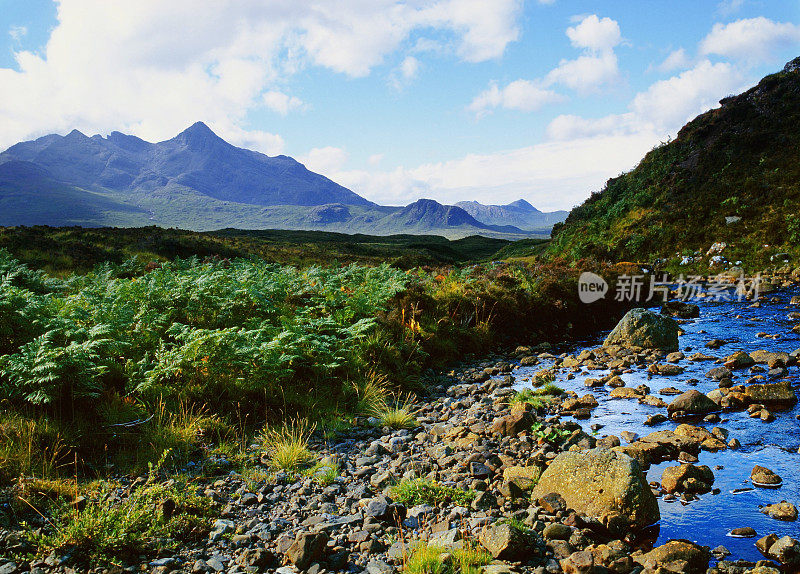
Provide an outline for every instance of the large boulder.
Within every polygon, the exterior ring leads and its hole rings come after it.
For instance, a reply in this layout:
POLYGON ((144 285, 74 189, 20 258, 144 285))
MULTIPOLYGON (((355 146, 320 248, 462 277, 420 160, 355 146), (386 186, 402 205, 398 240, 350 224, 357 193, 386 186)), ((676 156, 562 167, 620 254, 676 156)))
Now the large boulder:
POLYGON ((566 502, 568 507, 596 518, 606 526, 617 525, 622 519, 630 528, 641 528, 657 522, 660 518, 657 501, 650 488, 640 465, 636 460, 620 452, 599 448, 584 452, 564 452, 556 457, 542 475, 531 496, 536 500, 550 493, 558 493, 566 502))
POLYGON ((695 573, 699 574, 706 572, 711 555, 707 548, 685 540, 671 540, 640 556, 634 557, 635 561, 645 567, 646 571, 661 571, 690 574, 695 573))
POLYGON ((494 420, 490 430, 494 434, 499 434, 505 436, 515 436, 522 432, 528 431, 532 426, 535 419, 532 413, 533 407, 528 403, 516 403, 512 408, 510 414, 494 420))
POLYGON ((666 467, 663 471, 661 481, 662 490, 669 493, 680 492, 702 493, 709 492, 714 481, 714 475, 710 468, 706 465, 696 466, 692 464, 680 464, 682 465, 666 467))
POLYGON ((506 560, 517 560, 536 554, 537 538, 533 532, 524 531, 511 524, 505 523, 500 524, 496 523, 483 529, 479 536, 479 543, 490 552, 495 559, 506 560))
POLYGON ((683 415, 704 415, 719 410, 718 405, 708 397, 695 389, 691 389, 676 397, 668 406, 668 411, 670 414, 677 413, 683 415))
POLYGON ((745 387, 745 393, 751 403, 771 403, 794 404, 797 400, 796 395, 789 381, 785 380, 774 383, 753 384, 745 387))
POLYGON ((679 330, 677 322, 667 317, 642 308, 636 308, 629 311, 620 321, 605 340, 604 346, 617 345, 628 347, 652 348, 673 351, 678 350, 678 334, 679 330))

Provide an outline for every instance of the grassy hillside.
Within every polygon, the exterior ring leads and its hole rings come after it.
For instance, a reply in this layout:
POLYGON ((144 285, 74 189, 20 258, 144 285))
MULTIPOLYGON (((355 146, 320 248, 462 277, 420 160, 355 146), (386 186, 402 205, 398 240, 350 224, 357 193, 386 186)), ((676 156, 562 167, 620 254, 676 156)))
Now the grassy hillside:
POLYGON ((386 262, 403 269, 421 265, 445 265, 490 259, 496 251, 512 243, 506 240, 474 236, 452 241, 440 236, 401 235, 387 236, 351 235, 321 231, 253 230, 226 229, 214 232, 197 232, 156 227, 130 228, 89 228, 73 227, 59 228, 39 226, 0 228, 0 248, 5 248, 20 261, 53 274, 84 273, 103 261, 119 264, 133 256, 145 262, 170 260, 177 257, 258 258, 266 261, 303 266, 314 264, 354 263, 375 264, 386 262))
POLYGON ((720 108, 702 114, 681 129, 676 139, 650 151, 633 171, 608 181, 604 189, 573 210, 563 225, 556 225, 549 253, 565 255, 572 258, 593 257, 601 259, 651 261, 661 257, 669 267, 680 269, 680 264, 700 266, 711 264, 707 251, 714 242, 723 242, 728 245, 721 253, 728 263, 720 263, 718 268, 740 261, 749 269, 763 268, 770 263, 770 257, 780 251, 800 256, 800 64, 799 58, 788 64, 783 71, 766 77, 755 87, 740 95, 723 99, 720 108))

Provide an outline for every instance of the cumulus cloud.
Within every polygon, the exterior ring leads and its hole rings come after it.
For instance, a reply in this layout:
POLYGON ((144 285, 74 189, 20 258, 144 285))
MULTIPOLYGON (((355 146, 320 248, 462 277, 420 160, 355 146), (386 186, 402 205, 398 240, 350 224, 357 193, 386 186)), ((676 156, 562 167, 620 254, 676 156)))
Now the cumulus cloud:
POLYGON ((646 90, 637 94, 628 106, 629 111, 621 114, 613 114, 599 118, 588 118, 572 115, 557 116, 548 126, 547 134, 551 139, 559 140, 615 134, 622 135, 646 132, 660 134, 664 137, 675 132, 689 120, 701 113, 718 105, 719 100, 730 93, 740 91, 744 86, 744 77, 740 70, 728 63, 713 64, 707 60, 703 60, 694 67, 668 79, 656 82, 646 90))
MULTIPOLYGON (((466 62, 480 62, 500 56, 508 44, 519 37, 520 0, 498 0, 489 4, 472 0, 345 0, 335 3, 189 0, 145 0, 114 4, 103 0, 59 0, 56 23, 42 55, 24 51, 16 53, 16 68, 0 68, 0 148, 43 133, 68 131, 75 127, 89 133, 123 130, 151 140, 168 138, 200 118, 234 143, 244 144, 248 111, 264 105, 283 113, 303 106, 296 98, 276 92, 275 85, 308 66, 321 66, 352 77, 365 76, 403 45, 415 31, 422 35, 431 31, 453 43, 455 53, 466 62)), ((260 134, 251 137, 274 150, 278 136, 260 134)))
POLYGON ((304 104, 302 100, 294 96, 290 96, 280 91, 270 90, 263 94, 263 102, 268 108, 282 115, 287 115, 289 111, 304 107, 304 104))
POLYGON ((764 17, 758 17, 747 19, 741 19, 728 24, 717 23, 713 26, 712 31, 701 41, 700 52, 705 55, 717 55, 747 62, 753 64, 771 61, 776 51, 782 49, 800 45, 800 26, 787 22, 783 23, 773 21, 764 17))
POLYGON ((319 148, 313 148, 305 155, 297 159, 309 169, 309 170, 326 175, 332 173, 339 172, 347 162, 348 154, 344 149, 330 146, 319 148))
POLYGON ((681 69, 684 69, 690 65, 690 59, 683 48, 672 51, 656 68, 661 72, 666 73, 681 69))
POLYGON ((607 17, 601 18, 593 14, 581 18, 576 26, 567 28, 566 33, 574 47, 582 49, 584 53, 576 59, 561 61, 557 67, 547 74, 544 81, 545 85, 560 84, 582 93, 588 93, 603 85, 615 81, 619 75, 618 59, 613 49, 622 41, 621 31, 617 22, 607 17))
POLYGON ((492 109, 500 107, 508 109, 513 109, 527 112, 537 110, 549 103, 560 101, 564 98, 555 92, 541 87, 532 82, 525 80, 517 80, 501 88, 494 84, 474 98, 468 108, 479 117, 486 114, 492 109))
POLYGON ((636 163, 658 140, 655 134, 643 133, 630 136, 611 135, 593 138, 584 138, 567 142, 549 142, 514 150, 488 154, 471 154, 457 160, 425 164, 411 169, 400 167, 390 171, 373 172, 361 171, 343 171, 330 174, 333 179, 373 201, 388 204, 406 204, 419 198, 428 197, 449 204, 478 197, 492 197, 492 202, 505 203, 524 197, 538 208, 546 210, 568 209, 584 200, 589 193, 598 190, 605 180, 633 167, 636 163))
POLYGON ((573 46, 580 48, 585 48, 595 52, 607 51, 612 49, 620 43, 622 38, 620 29, 617 22, 607 17, 601 18, 593 14, 582 19, 578 25, 567 29, 566 33, 573 46))

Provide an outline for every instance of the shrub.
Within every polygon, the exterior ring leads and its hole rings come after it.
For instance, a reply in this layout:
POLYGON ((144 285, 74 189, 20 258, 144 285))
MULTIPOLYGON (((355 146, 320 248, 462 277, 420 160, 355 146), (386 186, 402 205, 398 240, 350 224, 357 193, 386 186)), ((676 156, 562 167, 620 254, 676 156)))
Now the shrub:
POLYGON ((408 507, 423 504, 428 504, 434 506, 440 506, 448 504, 461 505, 468 505, 476 496, 475 492, 463 490, 443 485, 435 481, 418 478, 419 479, 405 479, 391 489, 392 497, 408 507))
POLYGON ((309 427, 305 421, 293 421, 274 428, 267 428, 261 436, 262 448, 269 458, 271 468, 278 470, 285 470, 293 472, 297 472, 310 463, 314 457, 308 446, 309 439, 314 428, 313 426, 309 427))

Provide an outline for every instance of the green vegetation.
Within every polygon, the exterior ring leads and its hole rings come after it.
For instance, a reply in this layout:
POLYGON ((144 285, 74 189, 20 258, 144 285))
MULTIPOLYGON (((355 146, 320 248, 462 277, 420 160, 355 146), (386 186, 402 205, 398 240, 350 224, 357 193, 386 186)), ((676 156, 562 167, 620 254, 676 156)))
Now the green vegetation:
POLYGON ((489 564, 492 559, 491 554, 472 545, 468 544, 463 548, 449 549, 421 544, 414 548, 405 565, 405 571, 411 574, 477 574, 481 566, 489 564))
POLYGON ((416 479, 404 479, 391 489, 393 499, 409 507, 422 504, 428 504, 433 506, 452 505, 466 506, 476 497, 476 492, 463 490, 443 485, 435 481, 418 478, 416 479))
POLYGON ((544 387, 533 389, 527 388, 517 392, 509 398, 509 404, 528 403, 536 409, 541 409, 545 407, 547 403, 552 401, 556 397, 564 393, 563 389, 551 383, 547 383, 544 387))
POLYGON ((126 560, 135 559, 142 553, 149 554, 168 549, 174 549, 189 539, 199 539, 208 533, 210 523, 208 519, 212 514, 212 504, 208 498, 191 494, 187 484, 180 479, 161 483, 156 480, 156 472, 153 468, 143 484, 128 487, 120 496, 116 485, 103 482, 82 510, 67 501, 55 507, 48 532, 31 531, 31 535, 41 552, 69 547, 77 560, 92 563, 120 564, 126 560))
POLYGON ((271 468, 275 470, 283 470, 296 472, 304 468, 313 460, 314 456, 308 446, 309 439, 314 428, 301 421, 293 421, 274 428, 265 429, 261 437, 262 447, 269 459, 271 468))
POLYGON ((572 433, 568 430, 545 426, 545 424, 537 421, 532 425, 531 432, 537 439, 556 444, 561 442, 572 433))
POLYGON ((701 115, 687 124, 673 141, 662 144, 649 152, 633 171, 609 180, 603 190, 572 211, 564 224, 555 226, 548 252, 571 258, 591 257, 603 260, 652 261, 660 257, 669 271, 684 273, 709 267, 708 249, 714 242, 725 242, 728 246, 722 254, 730 262, 742 261, 747 271, 763 270, 773 264, 769 258, 780 251, 793 254, 795 263, 800 257, 800 236, 796 214, 800 212, 800 134, 800 70, 795 68, 765 77, 757 86, 738 96, 726 98, 721 107, 701 115), (691 264, 680 265, 682 257, 697 258, 691 264))

